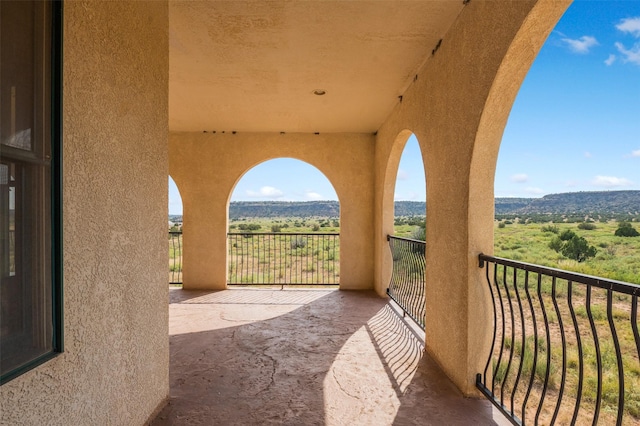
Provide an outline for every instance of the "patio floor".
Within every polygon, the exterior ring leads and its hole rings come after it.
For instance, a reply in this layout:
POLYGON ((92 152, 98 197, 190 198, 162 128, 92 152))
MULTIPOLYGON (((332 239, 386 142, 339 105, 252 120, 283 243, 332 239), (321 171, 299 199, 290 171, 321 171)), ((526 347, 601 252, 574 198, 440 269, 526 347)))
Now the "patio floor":
POLYGON ((474 425, 509 424, 487 400, 464 398, 424 352, 421 334, 407 325, 392 305, 372 292, 355 292, 332 290, 304 290, 236 289, 214 292, 198 292, 170 289, 170 401, 151 424, 156 425, 372 425, 474 425))

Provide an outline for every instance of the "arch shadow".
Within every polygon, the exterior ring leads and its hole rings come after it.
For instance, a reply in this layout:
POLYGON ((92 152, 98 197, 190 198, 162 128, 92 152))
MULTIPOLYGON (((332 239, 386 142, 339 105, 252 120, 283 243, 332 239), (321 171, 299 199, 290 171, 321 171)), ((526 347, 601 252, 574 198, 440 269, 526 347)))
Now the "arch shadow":
POLYGON ((171 291, 170 347, 171 359, 169 403, 152 422, 153 426, 177 424, 368 424, 494 424, 489 401, 466 399, 424 352, 421 340, 405 326, 401 318, 388 303, 371 292, 315 291, 226 290, 215 292, 171 291))

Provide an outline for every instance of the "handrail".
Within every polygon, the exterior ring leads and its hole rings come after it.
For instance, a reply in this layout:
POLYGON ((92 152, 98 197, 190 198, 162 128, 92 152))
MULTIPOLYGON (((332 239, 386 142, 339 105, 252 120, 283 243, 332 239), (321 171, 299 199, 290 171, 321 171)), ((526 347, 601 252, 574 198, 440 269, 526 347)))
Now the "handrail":
POLYGON ((570 424, 589 423, 622 424, 623 417, 630 417, 634 421, 640 421, 637 403, 625 404, 630 401, 637 401, 640 379, 629 373, 630 368, 635 372, 640 359, 640 334, 638 330, 638 307, 639 285, 581 274, 480 254, 479 267, 484 268, 493 310, 493 336, 484 371, 477 374, 475 386, 515 424, 553 424, 560 419, 571 419, 570 424))
POLYGON ((576 273, 564 270, 523 262, 516 261, 504 258, 480 254, 479 257, 479 268, 484 267, 484 262, 496 262, 507 266, 519 268, 523 267, 530 271, 560 278, 565 280, 578 282, 600 288, 605 289, 610 289, 614 291, 630 295, 640 295, 640 285, 583 274, 576 273))
POLYGON ((422 241, 388 235, 387 239, 392 254, 393 262, 392 276, 386 293, 403 309, 404 314, 409 316, 421 329, 425 330, 425 314, 426 310, 425 299, 425 269, 426 265, 425 258, 426 243, 422 241))

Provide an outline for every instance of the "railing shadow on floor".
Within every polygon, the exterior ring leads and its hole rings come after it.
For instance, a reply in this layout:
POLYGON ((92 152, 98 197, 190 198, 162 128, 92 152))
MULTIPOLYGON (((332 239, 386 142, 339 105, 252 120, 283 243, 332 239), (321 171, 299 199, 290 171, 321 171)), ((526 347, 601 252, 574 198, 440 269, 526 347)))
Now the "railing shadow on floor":
POLYGON ((488 401, 465 399, 422 350, 422 343, 414 333, 406 329, 402 319, 385 301, 372 292, 288 290, 280 291, 254 290, 232 290, 204 293, 172 289, 170 312, 171 400, 152 425, 185 424, 387 424, 492 424, 491 405, 488 401), (282 303, 278 304, 278 296, 284 296, 282 303))

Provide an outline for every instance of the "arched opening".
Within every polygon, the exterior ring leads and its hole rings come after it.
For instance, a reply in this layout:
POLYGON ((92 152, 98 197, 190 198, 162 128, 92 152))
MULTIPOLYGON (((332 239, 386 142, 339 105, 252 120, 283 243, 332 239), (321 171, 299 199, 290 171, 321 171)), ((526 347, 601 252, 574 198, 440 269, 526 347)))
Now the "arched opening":
POLYGON ((416 134, 411 134, 404 145, 398 166, 395 183, 394 196, 394 235, 422 241, 426 241, 426 183, 425 172, 421 149, 416 134))
POLYGON ((228 204, 228 220, 227 283, 231 285, 282 285, 299 286, 340 285, 340 204, 334 187, 322 172, 307 162, 290 158, 277 158, 260 163, 244 173, 235 185, 228 204))
POLYGON ((636 56, 640 50, 640 7, 635 4, 613 5, 607 2, 573 2, 557 25, 532 65, 517 95, 503 135, 495 173, 496 218, 494 234, 494 250, 497 256, 619 280, 640 283, 640 259, 634 251, 624 249, 622 241, 603 241, 604 233, 613 235, 619 222, 640 220, 635 193, 617 192, 640 190, 640 154, 638 142, 640 123, 637 119, 640 109, 640 59, 636 56), (577 251, 563 250, 560 243, 553 248, 548 246, 553 238, 567 229, 574 231, 597 250, 588 252, 588 245, 577 251), (538 228, 547 230, 546 234, 532 235, 531 231, 538 228), (521 245, 524 240, 528 241, 526 249, 521 245))
POLYGON ((182 236, 183 218, 183 208, 182 199, 178 187, 173 179, 170 175, 168 178, 168 227, 169 249, 169 285, 181 286, 182 282, 182 256, 183 240, 182 236))
POLYGON ((640 217, 637 207, 640 197, 638 175, 639 94, 640 10, 637 4, 601 2, 573 2, 539 52, 517 94, 503 134, 495 170, 495 214, 493 232, 495 257, 484 257, 497 323, 490 360, 495 363, 484 372, 502 387, 499 398, 515 401, 514 417, 547 424, 564 417, 570 424, 600 422, 609 424, 640 421, 640 414, 634 405, 636 389, 640 389, 640 380, 628 371, 638 362, 637 342, 630 330, 637 327, 637 320, 629 312, 638 309, 637 301, 628 297, 640 282, 640 243, 630 250, 629 239, 615 235, 622 222, 632 227, 640 217))
POLYGON ((168 213, 170 222, 182 224, 183 209, 183 205, 181 196, 177 185, 170 175, 168 178, 168 213))
POLYGON ((408 131, 404 131, 397 137, 388 162, 388 188, 385 188, 386 202, 390 204, 391 218, 393 222, 393 232, 386 236, 388 246, 383 264, 387 269, 383 270, 383 283, 386 287, 386 293, 392 299, 424 330, 426 306, 425 297, 426 214, 426 188, 425 171, 421 150, 416 135, 408 131))

